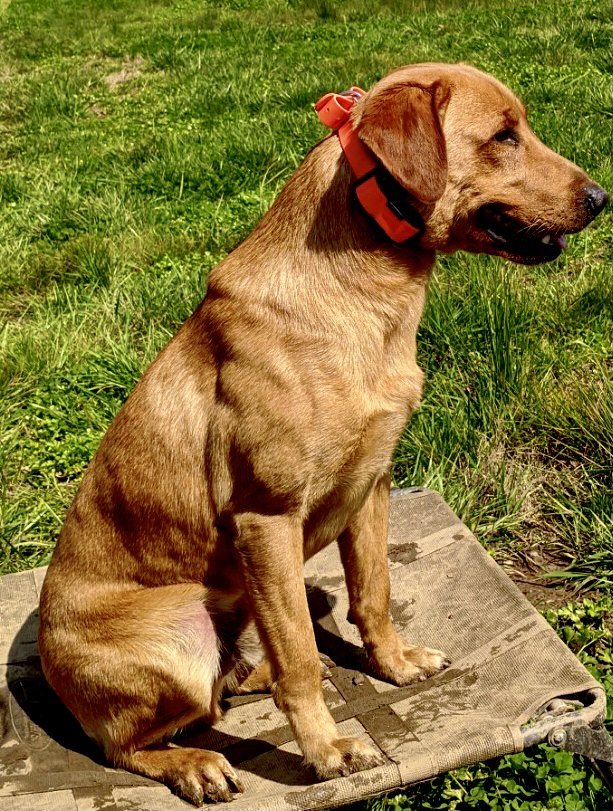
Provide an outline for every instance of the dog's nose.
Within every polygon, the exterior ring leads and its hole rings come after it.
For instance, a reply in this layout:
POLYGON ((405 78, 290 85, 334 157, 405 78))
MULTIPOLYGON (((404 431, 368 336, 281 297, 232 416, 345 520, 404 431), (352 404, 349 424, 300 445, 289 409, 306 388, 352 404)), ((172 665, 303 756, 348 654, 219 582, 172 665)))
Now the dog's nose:
POLYGON ((594 183, 591 183, 584 188, 585 196, 585 204, 591 215, 594 217, 601 212, 608 202, 609 197, 606 191, 598 185, 594 183))

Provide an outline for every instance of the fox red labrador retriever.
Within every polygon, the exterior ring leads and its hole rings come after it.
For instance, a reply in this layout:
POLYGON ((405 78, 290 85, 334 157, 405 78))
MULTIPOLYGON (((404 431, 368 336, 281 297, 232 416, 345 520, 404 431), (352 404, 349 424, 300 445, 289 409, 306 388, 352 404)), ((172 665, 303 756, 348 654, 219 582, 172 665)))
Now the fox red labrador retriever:
POLYGON ((529 128, 523 104, 499 81, 465 65, 422 64, 396 70, 356 101, 349 118, 349 147, 332 133, 307 155, 255 231, 211 273, 207 297, 148 369, 106 433, 68 513, 42 590, 39 649, 47 680, 112 763, 162 781, 191 802, 228 799, 241 788, 234 770, 220 753, 168 744, 170 734, 197 721, 216 722, 221 692, 270 686, 277 706, 285 713, 306 760, 321 780, 375 766, 381 754, 357 739, 340 737, 322 696, 319 663, 302 574, 304 561, 332 542, 339 543, 354 618, 374 673, 400 686, 436 673, 449 664, 440 650, 413 646, 399 637, 390 620, 386 549, 390 458, 404 424, 419 404, 423 376, 416 362, 416 334, 436 251, 484 252, 527 264, 555 259, 565 246, 564 234, 581 231, 606 204, 607 194, 580 169, 544 146, 529 128), (398 224, 412 223, 406 240, 398 241, 356 189, 351 150, 369 163, 370 194, 398 224), (264 660, 252 645, 255 636, 262 640, 264 660))

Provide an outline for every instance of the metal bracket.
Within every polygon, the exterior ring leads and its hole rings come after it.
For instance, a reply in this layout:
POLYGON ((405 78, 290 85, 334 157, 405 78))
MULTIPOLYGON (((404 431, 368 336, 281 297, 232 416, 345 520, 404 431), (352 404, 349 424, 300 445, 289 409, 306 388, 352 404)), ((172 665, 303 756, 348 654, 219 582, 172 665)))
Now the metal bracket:
POLYGON ((613 741, 602 726, 593 728, 582 722, 578 722, 567 726, 553 728, 548 735, 548 742, 553 746, 594 759, 613 764, 613 741))
POLYGON ((581 755, 589 759, 600 776, 609 787, 613 789, 613 741, 604 727, 600 725, 592 728, 584 722, 576 722, 568 725, 555 727, 549 732, 547 740, 552 746, 581 755))
POLYGON ((604 690, 589 690, 575 696, 559 697, 551 700, 537 711, 530 722, 521 727, 524 749, 546 741, 554 747, 578 754, 589 760, 593 768, 607 785, 613 791, 613 740, 603 725, 606 709, 604 690))

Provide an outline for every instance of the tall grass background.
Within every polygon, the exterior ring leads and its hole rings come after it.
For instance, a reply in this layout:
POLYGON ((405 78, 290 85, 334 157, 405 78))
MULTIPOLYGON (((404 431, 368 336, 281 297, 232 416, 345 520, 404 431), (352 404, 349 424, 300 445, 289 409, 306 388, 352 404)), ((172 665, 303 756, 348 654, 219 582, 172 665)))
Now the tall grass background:
MULTIPOLYGON (((524 99, 535 131, 551 147, 578 163, 606 188, 611 186, 611 41, 609 5, 601 1, 409 0, 229 0, 225 2, 142 0, 4 0, 0 10, 0 569, 4 574, 47 562, 69 501, 102 434, 141 373, 204 295, 208 271, 251 230, 309 148, 324 134, 311 108, 322 93, 356 84, 368 87, 393 67, 419 61, 466 61, 496 75, 524 99)), ((568 250, 553 264, 526 269, 492 258, 459 254, 439 259, 419 335, 419 360, 428 375, 423 406, 406 430, 393 460, 396 485, 420 484, 437 489, 519 584, 531 583, 543 605, 592 600, 597 623, 609 618, 613 560, 610 526, 611 439, 610 364, 611 233, 609 212, 570 241, 568 250)), ((598 655, 594 667, 602 679, 610 678, 610 665, 598 655)), ((466 792, 444 808, 469 808, 466 792)), ((574 628, 593 621, 585 612, 574 628)))

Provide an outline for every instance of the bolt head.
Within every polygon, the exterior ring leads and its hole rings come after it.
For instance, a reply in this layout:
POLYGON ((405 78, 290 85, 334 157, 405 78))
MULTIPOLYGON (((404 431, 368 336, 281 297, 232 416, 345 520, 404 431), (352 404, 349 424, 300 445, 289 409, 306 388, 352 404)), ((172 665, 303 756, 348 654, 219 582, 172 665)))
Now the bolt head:
POLYGON ((565 742, 567 737, 565 729, 559 729, 559 728, 552 731, 549 736, 549 740, 551 744, 558 747, 562 746, 565 742))

